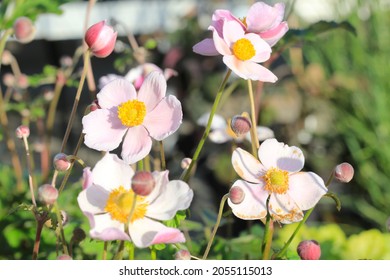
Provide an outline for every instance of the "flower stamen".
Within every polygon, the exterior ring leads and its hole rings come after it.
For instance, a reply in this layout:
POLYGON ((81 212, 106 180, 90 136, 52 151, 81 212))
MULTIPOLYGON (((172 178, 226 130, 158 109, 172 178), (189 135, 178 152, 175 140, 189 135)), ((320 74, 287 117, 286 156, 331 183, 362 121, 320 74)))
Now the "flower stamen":
POLYGON ((130 127, 137 126, 142 124, 146 114, 146 106, 144 102, 134 99, 135 100, 130 100, 126 102, 121 103, 118 107, 118 112, 117 110, 118 117, 121 121, 124 126, 130 127))
POLYGON ((255 49, 252 43, 249 39, 243 38, 241 38, 234 43, 232 49, 234 55, 239 59, 243 61, 251 59, 256 53, 255 49))
POLYGON ((289 179, 288 172, 277 168, 270 168, 262 178, 265 180, 266 184, 264 188, 266 190, 270 193, 284 194, 287 192, 289 184, 289 179))

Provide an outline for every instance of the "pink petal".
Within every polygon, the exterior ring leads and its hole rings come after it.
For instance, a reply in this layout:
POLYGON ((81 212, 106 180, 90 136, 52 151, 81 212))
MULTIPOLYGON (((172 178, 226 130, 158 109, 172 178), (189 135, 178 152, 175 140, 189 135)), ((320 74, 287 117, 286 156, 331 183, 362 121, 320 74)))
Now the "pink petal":
POLYGON ((243 179, 249 182, 256 183, 262 183, 261 175, 262 177, 266 171, 261 163, 252 155, 241 148, 238 148, 233 151, 232 158, 232 163, 233 167, 238 175, 243 179))
POLYGON ((119 187, 119 186, 123 186, 124 188, 129 189, 131 184, 131 178, 134 174, 133 169, 115 154, 106 153, 102 159, 98 161, 92 171, 93 177, 93 183, 101 186, 107 190, 110 191, 119 187))
POLYGON ((266 41, 261 38, 256 34, 251 33, 246 35, 243 37, 249 40, 250 40, 253 45, 255 49, 255 56, 250 59, 250 61, 256 62, 258 63, 267 61, 270 57, 272 51, 271 48, 266 41))
POLYGON ((135 222, 129 224, 129 233, 133 242, 136 246, 140 248, 144 248, 154 244, 165 243, 176 243, 185 242, 184 236, 178 229, 172 228, 167 227, 161 223, 155 221, 148 218, 144 218, 133 221, 135 222))
POLYGON ((160 188, 160 193, 155 200, 151 202, 147 210, 146 216, 154 219, 161 220, 167 220, 172 219, 175 215, 177 211, 182 210, 188 209, 193 198, 193 191, 189 188, 188 184, 183 181, 178 180, 174 180, 169 182, 166 186, 160 188))
POLYGON ((298 147, 292 146, 291 147, 283 143, 279 142, 275 138, 265 140, 260 146, 258 151, 258 155, 260 160, 267 169, 272 167, 281 169, 290 172, 298 172, 303 168, 304 164, 304 156, 302 152, 298 147))
POLYGON ((128 129, 128 132, 124 138, 121 156, 124 161, 129 164, 135 163, 148 155, 151 149, 152 145, 152 141, 145 127, 141 126, 136 126, 128 129))
POLYGON ((230 48, 229 44, 228 46, 227 44, 223 38, 219 36, 217 31, 215 29, 213 32, 213 40, 215 48, 220 54, 225 55, 230 55, 232 54, 230 48))
POLYGON ((105 241, 116 240, 130 240, 129 236, 124 232, 124 224, 114 220, 112 220, 109 214, 93 215, 87 212, 83 212, 89 220, 90 226, 91 227, 90 234, 91 237, 97 239, 105 241))
POLYGON ((167 88, 167 84, 163 74, 158 71, 154 71, 148 74, 143 82, 141 87, 138 93, 138 100, 143 101, 146 106, 147 114, 154 109, 157 104, 165 97, 167 88))
POLYGON ((289 187, 288 194, 302 210, 307 210, 315 206, 322 197, 327 193, 327 189, 322 178, 316 174, 312 172, 298 172, 300 173, 292 174, 289 178, 289 187))
POLYGON ((261 38, 265 40, 271 47, 275 45, 279 40, 281 38, 286 34, 289 29, 287 22, 283 22, 274 28, 264 32, 262 32, 259 34, 261 38))
POLYGON ((278 79, 271 71, 264 67, 258 64, 251 61, 241 61, 237 59, 234 55, 223 56, 223 61, 235 74, 244 79, 259 80, 259 81, 270 82, 274 83, 278 79))
POLYGON ((132 99, 136 99, 136 92, 134 86, 130 82, 123 78, 117 78, 107 83, 101 90, 97 95, 98 103, 101 108, 109 109, 117 106, 122 103, 132 99))
POLYGON ((164 139, 176 131, 179 127, 182 121, 183 116, 181 104, 179 100, 173 95, 170 95, 165 98, 156 106, 154 110, 150 112, 146 115, 143 123, 146 128, 149 132, 150 136, 159 141, 164 139))
POLYGON ((100 151, 109 151, 113 150, 118 147, 121 142, 123 137, 126 132, 127 128, 122 125, 121 121, 117 118, 116 107, 110 110, 106 109, 99 109, 92 112, 82 118, 83 133, 85 133, 85 137, 84 143, 90 148, 100 151))
POLYGON ((214 56, 219 55, 219 53, 215 47, 213 39, 209 38, 207 38, 198 43, 193 46, 193 51, 196 53, 206 56, 214 56))
POLYGON ((227 46, 231 47, 231 45, 235 43, 239 39, 244 37, 245 31, 242 25, 239 23, 235 21, 228 21, 224 23, 223 30, 223 37, 227 45, 227 46))
POLYGON ((94 184, 91 186, 79 193, 77 199, 80 209, 84 212, 88 212, 92 214, 95 214, 104 212, 104 210, 109 193, 107 190, 102 187, 94 184))
POLYGON ((82 187, 83 190, 91 186, 93 181, 91 169, 90 167, 86 167, 83 169, 82 182, 83 180, 82 187))
POLYGON ((257 2, 251 6, 249 10, 246 18, 247 28, 247 32, 257 33, 271 29, 280 24, 283 19, 284 15, 284 3, 279 3, 275 4, 274 7, 268 5, 262 2, 257 2))
POLYGON ((255 184, 249 183, 242 180, 238 180, 233 183, 232 187, 240 187, 244 193, 244 198, 242 202, 238 204, 234 204, 229 198, 228 201, 228 205, 232 208, 233 214, 239 218, 246 220, 250 220, 261 219, 265 217, 267 213, 266 208, 266 201, 268 196, 268 192, 264 191, 263 186, 264 183, 262 182, 255 184))
POLYGON ((234 21, 239 22, 243 29, 245 27, 241 21, 233 15, 232 15, 230 11, 226 10, 221 10, 221 9, 215 11, 212 16, 212 25, 218 33, 220 37, 223 37, 223 26, 225 22, 230 21, 234 21))
POLYGON ((271 214, 273 218, 281 223, 285 224, 289 224, 295 222, 297 222, 303 219, 303 212, 291 197, 287 194, 282 195, 276 194, 272 194, 269 203, 269 209, 271 214))

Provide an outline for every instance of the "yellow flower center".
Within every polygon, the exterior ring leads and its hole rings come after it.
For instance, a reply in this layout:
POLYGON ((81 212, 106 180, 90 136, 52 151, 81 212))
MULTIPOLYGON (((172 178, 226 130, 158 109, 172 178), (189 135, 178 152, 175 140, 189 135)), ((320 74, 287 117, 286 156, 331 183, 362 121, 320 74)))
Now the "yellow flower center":
POLYGON ((149 204, 145 201, 145 197, 135 195, 132 189, 127 190, 122 186, 120 186, 111 192, 105 206, 104 210, 110 214, 112 219, 116 220, 122 223, 131 223, 138 219, 140 219, 144 217, 146 213, 148 205, 149 204))
POLYGON ((289 184, 289 179, 288 172, 277 168, 270 168, 263 177, 266 183, 265 188, 269 193, 272 193, 283 194, 287 192, 289 184))
POLYGON ((232 49, 234 55, 239 59, 244 61, 247 60, 251 59, 256 53, 255 49, 251 41, 245 38, 241 38, 234 43, 232 49))
POLYGON ((133 99, 135 100, 130 100, 126 102, 122 103, 118 106, 118 112, 117 110, 118 117, 121 121, 124 126, 132 127, 133 126, 137 126, 143 123, 144 118, 146 114, 146 107, 144 102, 133 99))

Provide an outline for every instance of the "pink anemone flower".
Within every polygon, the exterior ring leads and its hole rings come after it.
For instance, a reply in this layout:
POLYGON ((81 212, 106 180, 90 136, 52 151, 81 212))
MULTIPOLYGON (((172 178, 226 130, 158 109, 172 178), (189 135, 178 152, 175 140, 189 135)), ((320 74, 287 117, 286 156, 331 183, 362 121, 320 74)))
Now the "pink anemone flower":
POLYGON ((327 193, 327 189, 322 178, 312 172, 300 172, 304 165, 304 157, 302 151, 298 148, 294 146, 291 147, 279 142, 275 139, 267 139, 259 146, 258 155, 260 161, 247 152, 240 148, 236 149, 233 153, 232 158, 232 164, 236 172, 243 180, 238 180, 232 184, 232 188, 235 194, 240 194, 240 199, 235 203, 234 199, 228 199, 228 203, 235 215, 242 219, 248 220, 265 218, 267 214, 266 202, 269 195, 270 197, 268 208, 271 216, 275 220, 285 224, 297 222, 303 219, 303 210, 308 210, 316 205, 323 195, 327 193))
POLYGON ((175 96, 171 95, 166 96, 166 91, 167 85, 164 76, 160 73, 154 71, 147 76, 138 93, 130 82, 124 79, 116 79, 105 85, 97 95, 98 103, 101 108, 91 112, 82 118, 83 130, 85 134, 85 144, 90 148, 101 151, 111 151, 117 148, 123 140, 121 155, 123 159, 130 164, 134 163, 144 158, 151 151, 152 143, 152 138, 159 141, 164 139, 176 131, 181 124, 183 115, 180 101, 175 96))
POLYGON ((142 248, 161 243, 174 243, 185 242, 185 237, 179 229, 167 227, 159 221, 171 220, 179 210, 184 210, 189 207, 193 197, 193 192, 185 182, 178 180, 168 181, 168 171, 158 172, 156 171, 152 173, 155 182, 155 186, 152 192, 146 196, 135 195, 131 187, 131 180, 135 173, 130 166, 114 154, 107 153, 104 157, 96 164, 91 173, 86 173, 84 178, 88 185, 80 193, 77 198, 79 206, 83 213, 89 220, 91 228, 89 233, 92 238, 106 241, 113 240, 128 240, 133 242, 135 246, 142 248))

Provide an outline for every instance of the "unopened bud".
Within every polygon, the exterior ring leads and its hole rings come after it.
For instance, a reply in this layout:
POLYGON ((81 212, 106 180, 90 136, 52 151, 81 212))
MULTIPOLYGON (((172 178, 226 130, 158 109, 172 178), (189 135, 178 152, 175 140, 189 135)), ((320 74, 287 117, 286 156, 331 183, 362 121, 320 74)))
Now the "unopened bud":
POLYGON ((59 255, 57 258, 57 260, 73 260, 72 257, 66 254, 61 254, 63 255, 59 255))
POLYGON ((19 17, 14 23, 13 27, 14 31, 15 37, 18 41, 25 44, 31 42, 34 38, 36 29, 33 23, 29 18, 25 17, 19 17))
POLYGON ((229 193, 229 197, 230 201, 234 204, 239 204, 244 200, 245 196, 245 194, 241 187, 235 186, 234 186, 230 189, 229 193))
POLYGON ((321 254, 321 250, 320 246, 318 242, 314 240, 306 240, 301 242, 300 242, 297 248, 297 252, 301 259, 304 260, 316 260, 320 259, 321 254))
POLYGON ((10 51, 6 50, 4 50, 1 58, 1 63, 5 65, 10 65, 12 63, 13 57, 12 53, 10 51))
POLYGON ((55 169, 58 171, 66 171, 70 168, 71 164, 69 160, 67 159, 67 155, 63 153, 59 153, 57 154, 56 154, 53 160, 53 164, 55 169))
POLYGON ((58 190, 53 186, 49 184, 45 184, 41 186, 40 186, 38 190, 38 196, 40 201, 46 204, 51 205, 55 203, 58 197, 58 190))
POLYGON ((29 83, 28 76, 24 74, 19 74, 16 83, 17 83, 16 86, 20 89, 27 89, 29 87, 29 83))
POLYGON ((183 158, 181 162, 181 168, 183 169, 187 169, 190 165, 192 161, 192 159, 190 158, 183 158))
POLYGON ((244 135, 250 131, 251 127, 251 123, 249 119, 245 117, 240 115, 237 115, 233 117, 230 123, 230 126, 233 132, 238 136, 240 136, 244 135))
POLYGON ((83 229, 79 228, 75 228, 73 232, 73 234, 72 238, 73 242, 77 244, 79 243, 86 238, 86 235, 83 229))
POLYGON ((150 194, 153 190, 155 186, 155 181, 153 176, 152 173, 145 171, 140 171, 136 172, 132 179, 132 190, 138 195, 142 196, 146 196, 150 194))
POLYGON ((91 112, 101 108, 98 103, 98 101, 96 98, 90 105, 90 110, 91 112))
POLYGON ((176 261, 177 260, 189 260, 191 259, 191 255, 189 251, 187 250, 182 249, 180 250, 174 255, 176 261))
POLYGON ((117 34, 112 27, 106 24, 106 21, 102 21, 95 24, 90 27, 87 31, 84 38, 86 43, 90 49, 93 54, 97 57, 102 58, 106 57, 111 54, 114 49, 116 40, 117 38, 117 34))
POLYGON ((30 130, 28 126, 22 125, 21 125, 15 130, 16 136, 16 137, 21 139, 25 137, 27 138, 30 134, 30 130))
POLYGON ((350 182, 352 179, 354 175, 354 169, 352 165, 346 162, 345 162, 336 166, 335 171, 335 178, 341 182, 346 183, 350 182))
POLYGON ((9 73, 5 73, 3 76, 3 81, 4 85, 6 85, 8 87, 14 87, 16 82, 15 76, 13 74, 9 73))

